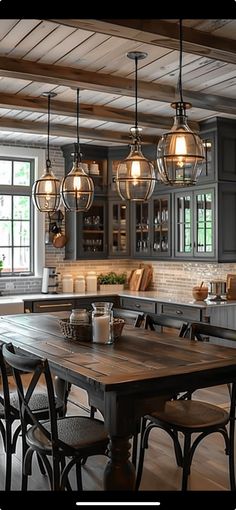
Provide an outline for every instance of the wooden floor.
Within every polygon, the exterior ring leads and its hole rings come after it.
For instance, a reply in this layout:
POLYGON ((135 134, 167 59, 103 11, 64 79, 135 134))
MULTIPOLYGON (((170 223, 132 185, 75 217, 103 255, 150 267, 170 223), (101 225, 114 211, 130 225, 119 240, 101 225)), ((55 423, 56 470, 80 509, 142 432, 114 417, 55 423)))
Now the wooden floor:
MULTIPOLYGON (((154 429, 150 436, 149 447, 146 453, 143 475, 140 490, 145 491, 178 491, 181 485, 181 469, 176 466, 171 439, 164 431, 154 429)), ((196 451, 192 465, 192 470, 189 481, 189 491, 229 491, 228 468, 228 458, 225 454, 222 436, 218 434, 213 434, 202 442, 196 451)), ((93 491, 102 491, 103 472, 107 459, 101 455, 89 459, 83 469, 83 480, 84 490, 93 491)), ((195 393, 198 398, 212 402, 227 408, 228 398, 228 393, 226 385, 208 390, 202 390, 195 393)), ((68 407, 68 414, 87 414, 84 409, 87 405, 87 398, 84 392, 73 386, 68 407), (82 407, 77 405, 82 402, 82 407)), ((49 487, 47 479, 39 471, 37 463, 35 461, 32 475, 29 479, 29 490, 48 491, 49 487)), ((14 456, 13 465, 12 490, 20 490, 21 456, 19 440, 17 452, 14 456)), ((0 471, 4 470, 4 455, 2 443, 0 446, 0 471)), ((4 489, 4 478, 0 476, 0 490, 4 489)), ((71 483, 75 487, 72 474, 71 483)))

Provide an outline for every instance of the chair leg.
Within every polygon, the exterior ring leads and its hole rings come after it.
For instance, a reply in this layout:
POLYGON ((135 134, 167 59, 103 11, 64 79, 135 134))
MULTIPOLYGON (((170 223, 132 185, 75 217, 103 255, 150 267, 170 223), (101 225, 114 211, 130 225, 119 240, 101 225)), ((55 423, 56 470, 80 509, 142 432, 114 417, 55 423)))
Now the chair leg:
POLYGON ((188 477, 190 473, 190 458, 191 438, 191 434, 185 434, 184 441, 183 460, 183 465, 182 484, 182 491, 187 491, 188 477))
POLYGON ((36 454, 38 463, 40 471, 42 475, 46 476, 46 471, 44 465, 40 456, 37 452, 36 454))
POLYGON ((76 475, 77 485, 77 489, 78 491, 82 491, 83 490, 82 483, 82 479, 81 466, 81 462, 79 461, 80 462, 76 462, 76 475))
POLYGON ((133 437, 132 454, 132 463, 136 468, 137 458, 137 452, 138 440, 138 436, 140 429, 140 420, 139 420, 136 425, 136 428, 135 433, 133 437))
POLYGON ((141 420, 140 440, 140 444, 139 455, 137 473, 136 477, 135 490, 137 491, 139 488, 142 476, 144 459, 146 443, 144 440, 146 425, 147 421, 145 417, 144 416, 141 420))
POLYGON ((236 489, 235 476, 235 466, 234 457, 235 429, 235 419, 234 417, 230 420, 229 429, 229 467, 230 483, 230 487, 231 491, 235 491, 236 489))
POLYGON ((90 418, 94 419, 95 414, 97 410, 96 407, 95 408, 92 404, 90 407, 90 418))

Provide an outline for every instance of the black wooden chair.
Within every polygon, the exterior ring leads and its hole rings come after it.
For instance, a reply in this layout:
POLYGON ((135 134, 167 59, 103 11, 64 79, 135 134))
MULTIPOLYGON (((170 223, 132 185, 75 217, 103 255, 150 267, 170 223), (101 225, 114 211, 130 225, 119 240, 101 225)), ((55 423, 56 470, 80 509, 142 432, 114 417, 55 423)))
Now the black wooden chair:
MULTIPOLYGON (((140 451, 136 483, 136 490, 139 487, 142 474, 145 450, 148 448, 148 440, 151 430, 155 427, 165 430, 173 440, 177 464, 183 468, 182 481, 182 490, 187 490, 188 477, 193 456, 197 447, 202 440, 210 434, 218 432, 223 436, 225 443, 225 451, 229 458, 229 473, 231 490, 235 490, 234 444, 235 424, 235 408, 236 388, 234 381, 230 386, 230 403, 228 411, 216 405, 206 402, 195 400, 175 400, 167 401, 165 407, 164 411, 160 411, 144 416, 141 429, 141 436, 140 451), (184 436, 184 445, 182 450, 178 435, 181 432, 184 436), (198 434, 192 441, 192 434, 198 434)), ((236 341, 236 331, 221 327, 216 327, 208 324, 192 323, 190 331, 191 341, 195 340, 204 341, 204 335, 230 340, 236 341)))
POLYGON ((119 308, 114 308, 113 311, 113 315, 115 318, 118 317, 124 319, 126 324, 130 324, 136 327, 140 327, 143 323, 145 318, 144 313, 136 311, 119 308))
MULTIPOLYGON (((17 391, 10 392, 9 387, 8 376, 9 368, 6 364, 3 357, 2 350, 3 345, 0 345, 0 368, 2 384, 2 395, 0 395, 0 431, 2 436, 6 459, 5 468, 5 490, 10 490, 11 486, 12 460, 12 454, 14 454, 16 450, 16 446, 18 438, 21 432, 21 424, 18 424, 13 433, 13 423, 20 420, 19 404, 17 391)), ((49 414, 47 395, 41 391, 37 391, 30 403, 32 412, 36 412, 39 419, 44 419, 48 418, 49 414)), ((56 402, 56 406, 57 412, 61 415, 63 415, 65 411, 65 405, 61 400, 57 399, 56 402)), ((45 474, 45 471, 40 459, 38 459, 40 468, 42 473, 45 474)))
POLYGON ((51 490, 58 490, 71 489, 68 477, 72 467, 76 465, 76 476, 78 489, 82 491, 81 460, 85 457, 106 453, 108 438, 102 421, 81 416, 68 416, 59 418, 56 409, 53 382, 48 361, 16 352, 12 344, 7 344, 3 346, 3 357, 13 369, 13 374, 16 384, 19 401, 22 438, 23 482, 22 489, 26 491, 28 478, 31 473, 33 453, 37 454, 49 477, 51 490), (41 419, 36 413, 31 410, 30 403, 34 396, 35 389, 41 376, 44 377, 46 387, 49 413, 46 421, 41 419), (24 388, 22 380, 22 371, 27 371, 31 376, 28 386, 24 388))
POLYGON ((180 319, 166 316, 165 315, 147 314, 145 318, 145 326, 144 324, 145 329, 149 329, 153 331, 160 329, 164 332, 166 327, 167 328, 176 329, 178 332, 178 336, 181 337, 186 337, 189 330, 189 324, 180 319))

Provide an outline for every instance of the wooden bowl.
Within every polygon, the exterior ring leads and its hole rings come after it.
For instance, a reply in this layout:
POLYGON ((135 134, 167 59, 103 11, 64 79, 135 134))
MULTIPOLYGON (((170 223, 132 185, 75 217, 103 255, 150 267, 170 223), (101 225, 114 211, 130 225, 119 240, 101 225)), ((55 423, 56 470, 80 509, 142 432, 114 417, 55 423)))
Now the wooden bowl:
POLYGON ((192 290, 192 294, 194 299, 197 301, 204 301, 208 296, 208 287, 206 287, 194 286, 192 290))

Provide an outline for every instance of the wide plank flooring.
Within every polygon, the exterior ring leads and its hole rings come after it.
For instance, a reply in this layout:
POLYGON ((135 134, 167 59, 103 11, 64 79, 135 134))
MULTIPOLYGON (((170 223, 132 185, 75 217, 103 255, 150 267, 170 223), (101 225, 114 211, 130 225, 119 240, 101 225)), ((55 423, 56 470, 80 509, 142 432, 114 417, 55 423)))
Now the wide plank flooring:
MULTIPOLYGON (((142 480, 140 490, 145 491, 175 491, 180 490, 182 470, 176 466, 172 443, 170 437, 163 431, 155 429, 150 434, 149 447, 146 453, 142 480)), ((228 458, 224 452, 223 438, 218 434, 212 434, 201 443, 195 454, 192 465, 192 470, 189 482, 189 491, 229 491, 228 458)), ((84 490, 93 491, 102 491, 103 470, 107 460, 103 455, 88 459, 83 469, 83 480, 84 490)), ((197 391, 194 395, 202 400, 206 400, 227 408, 228 400, 228 391, 225 385, 220 387, 197 391)), ((85 392, 73 386, 70 394, 68 406, 68 414, 86 414, 87 402, 87 396, 85 392)), ((34 461, 33 472, 29 479, 29 491, 49 491, 48 479, 40 473, 37 463, 34 461)), ((12 490, 20 490, 21 454, 20 441, 18 441, 17 451, 13 458, 12 490)), ((4 470, 4 458, 3 445, 0 443, 0 471, 4 470)), ((3 476, 0 480, 0 490, 4 489, 3 482, 3 476)), ((76 488, 72 473, 71 478, 72 487, 76 488)))

